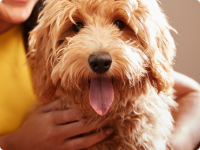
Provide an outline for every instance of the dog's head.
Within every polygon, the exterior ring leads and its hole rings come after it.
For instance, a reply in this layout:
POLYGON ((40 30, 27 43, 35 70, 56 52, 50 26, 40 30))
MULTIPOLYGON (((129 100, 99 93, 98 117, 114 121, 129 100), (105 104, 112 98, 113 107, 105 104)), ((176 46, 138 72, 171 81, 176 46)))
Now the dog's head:
POLYGON ((171 27, 169 25, 156 0, 46 0, 44 8, 39 17, 39 25, 30 33, 30 44, 29 61, 33 67, 33 78, 35 90, 40 101, 50 101, 54 95, 58 87, 71 94, 81 97, 86 97, 88 103, 90 102, 91 105, 98 114, 102 115, 106 114, 112 103, 115 96, 121 97, 129 91, 145 92, 144 85, 147 82, 159 92, 169 93, 173 84, 172 73, 172 66, 175 53, 175 45, 173 39, 170 34, 171 27))

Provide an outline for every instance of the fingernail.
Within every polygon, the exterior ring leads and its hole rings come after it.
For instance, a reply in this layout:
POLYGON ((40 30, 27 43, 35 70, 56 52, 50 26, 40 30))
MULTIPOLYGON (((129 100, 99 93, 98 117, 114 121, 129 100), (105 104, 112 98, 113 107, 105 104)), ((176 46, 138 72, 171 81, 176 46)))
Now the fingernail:
POLYGON ((106 130, 106 134, 109 135, 113 133, 114 132, 113 128, 110 128, 106 130))

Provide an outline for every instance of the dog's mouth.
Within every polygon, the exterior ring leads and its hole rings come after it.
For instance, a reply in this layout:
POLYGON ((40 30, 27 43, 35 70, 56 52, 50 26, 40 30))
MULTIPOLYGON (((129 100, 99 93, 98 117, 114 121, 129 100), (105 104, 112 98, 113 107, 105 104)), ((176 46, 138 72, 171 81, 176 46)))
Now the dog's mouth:
POLYGON ((102 116, 106 114, 110 108, 113 102, 114 98, 114 92, 113 87, 112 80, 108 78, 100 77, 102 78, 92 78, 90 81, 89 98, 89 100, 90 104, 97 114, 101 115, 102 116))

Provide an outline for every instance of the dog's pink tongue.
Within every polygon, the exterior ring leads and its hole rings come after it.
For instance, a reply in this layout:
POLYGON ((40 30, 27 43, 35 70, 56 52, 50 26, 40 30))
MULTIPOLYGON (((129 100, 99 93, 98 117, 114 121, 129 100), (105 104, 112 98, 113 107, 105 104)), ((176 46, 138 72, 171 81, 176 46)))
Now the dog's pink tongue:
POLYGON ((102 116, 106 114, 111 106, 114 98, 114 93, 112 84, 110 80, 106 78, 95 78, 91 79, 91 82, 89 94, 89 98, 90 104, 96 112, 97 113, 102 116))

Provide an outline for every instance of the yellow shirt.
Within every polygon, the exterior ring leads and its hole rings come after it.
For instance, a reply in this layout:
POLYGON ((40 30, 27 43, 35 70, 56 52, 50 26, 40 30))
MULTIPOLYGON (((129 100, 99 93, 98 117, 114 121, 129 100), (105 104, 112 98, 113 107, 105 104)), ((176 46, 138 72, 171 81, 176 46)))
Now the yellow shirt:
POLYGON ((0 35, 0 135, 6 134, 15 130, 21 126, 23 119, 28 110, 35 100, 35 97, 33 93, 30 73, 30 69, 26 63, 26 55, 23 38, 23 31, 22 26, 19 25, 12 28, 6 32, 0 35))

